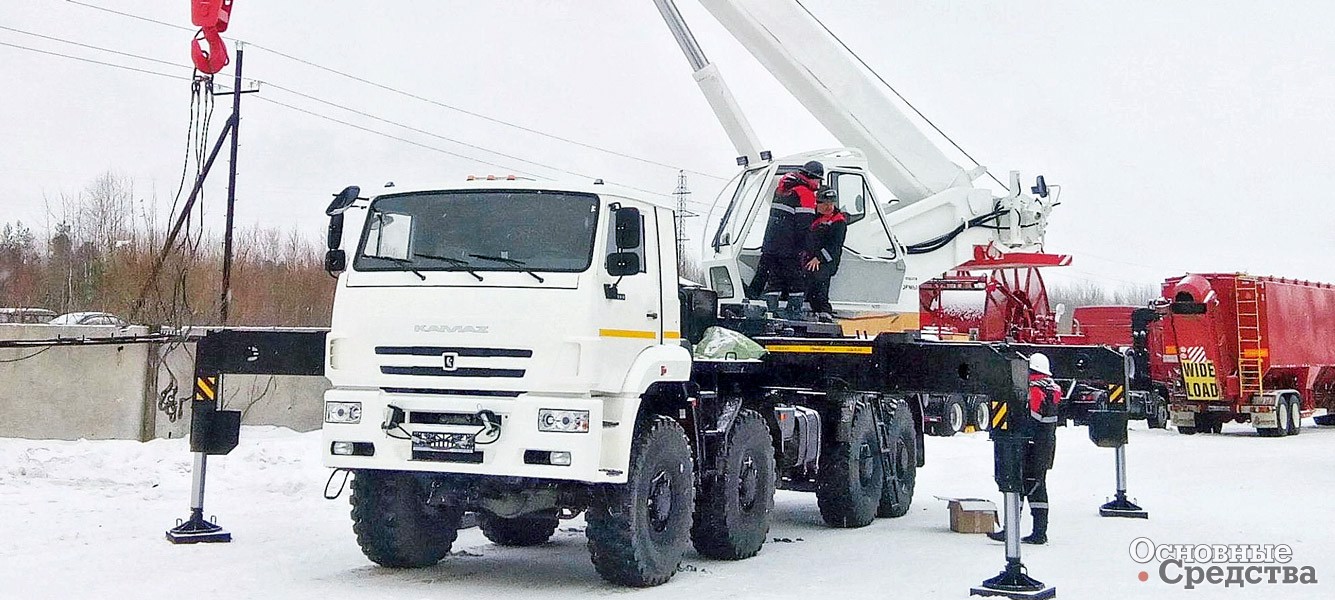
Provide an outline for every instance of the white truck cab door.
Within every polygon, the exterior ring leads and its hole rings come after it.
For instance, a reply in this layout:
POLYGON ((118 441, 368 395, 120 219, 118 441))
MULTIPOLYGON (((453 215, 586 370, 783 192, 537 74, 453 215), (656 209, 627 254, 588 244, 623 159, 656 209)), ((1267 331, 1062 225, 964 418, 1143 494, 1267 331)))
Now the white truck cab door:
POLYGON ((660 240, 658 216, 653 207, 646 207, 640 211, 640 243, 634 248, 618 248, 616 243, 615 216, 610 209, 601 246, 604 257, 616 253, 633 253, 638 256, 639 269, 636 273, 619 276, 610 275, 608 260, 599 265, 605 296, 595 302, 600 305, 594 316, 597 323, 598 349, 596 366, 599 370, 597 389, 604 391, 619 391, 632 364, 642 351, 662 343, 664 315, 660 245, 675 240, 660 240), (610 284, 615 286, 615 295, 606 287, 610 284))

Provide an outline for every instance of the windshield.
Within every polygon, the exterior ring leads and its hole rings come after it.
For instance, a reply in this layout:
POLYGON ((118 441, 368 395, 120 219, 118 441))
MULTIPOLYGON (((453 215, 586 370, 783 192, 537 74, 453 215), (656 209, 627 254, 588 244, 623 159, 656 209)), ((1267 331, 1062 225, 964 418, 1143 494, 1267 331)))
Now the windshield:
POLYGON ((754 199, 758 192, 758 187, 767 180, 762 176, 767 169, 761 168, 749 171, 744 174, 716 228, 711 245, 716 252, 722 246, 729 245, 737 241, 741 228, 745 225, 746 219, 740 217, 744 216, 747 207, 744 203, 754 199))
POLYGON ((530 190, 461 191, 413 193, 379 197, 372 203, 354 267, 360 271, 517 271, 582 272, 591 266, 598 211, 598 197, 592 194, 530 190))

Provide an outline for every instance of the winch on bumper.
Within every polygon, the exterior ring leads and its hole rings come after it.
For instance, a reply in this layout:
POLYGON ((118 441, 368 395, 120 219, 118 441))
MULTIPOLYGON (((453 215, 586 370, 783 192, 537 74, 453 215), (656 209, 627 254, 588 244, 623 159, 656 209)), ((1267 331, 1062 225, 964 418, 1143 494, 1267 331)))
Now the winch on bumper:
POLYGON ((625 453, 618 451, 622 438, 628 440, 635 424, 632 419, 621 419, 619 415, 604 415, 607 401, 587 397, 543 396, 528 394, 499 397, 336 389, 326 391, 323 453, 325 466, 349 469, 373 469, 541 478, 603 483, 625 483, 625 465, 604 461, 605 449, 610 461, 625 453))

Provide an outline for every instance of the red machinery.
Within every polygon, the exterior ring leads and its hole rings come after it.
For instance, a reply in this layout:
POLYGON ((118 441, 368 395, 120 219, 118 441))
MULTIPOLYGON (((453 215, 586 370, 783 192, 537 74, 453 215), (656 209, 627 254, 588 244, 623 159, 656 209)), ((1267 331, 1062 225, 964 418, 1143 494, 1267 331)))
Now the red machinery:
POLYGON ((1007 340, 1026 343, 1047 344, 1058 343, 1056 318, 1051 309, 1040 269, 1044 267, 1069 265, 1070 256, 1039 253, 1021 253, 999 254, 981 246, 975 248, 975 258, 942 277, 925 282, 920 287, 920 326, 923 332, 945 339, 969 339, 989 341, 1007 340), (983 305, 980 310, 976 303, 977 292, 983 292, 983 305), (982 271, 990 271, 988 276, 973 274, 982 271))
POLYGON ((1251 422, 1262 435, 1276 437, 1298 433, 1301 418, 1323 408, 1327 412, 1316 419, 1320 425, 1335 423, 1335 343, 1335 285, 1241 274, 1193 274, 1166 280, 1163 285, 1162 318, 1165 366, 1173 367, 1169 383, 1172 418, 1181 433, 1217 432, 1225 421, 1251 422))

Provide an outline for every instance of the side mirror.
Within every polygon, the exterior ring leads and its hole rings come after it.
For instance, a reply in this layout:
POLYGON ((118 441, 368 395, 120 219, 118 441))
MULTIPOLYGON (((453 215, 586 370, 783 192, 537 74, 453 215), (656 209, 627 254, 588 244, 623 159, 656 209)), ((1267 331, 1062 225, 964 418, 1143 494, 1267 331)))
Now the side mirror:
POLYGON ((1031 188, 1032 193, 1042 198, 1047 198, 1049 195, 1049 189, 1046 183, 1044 176, 1040 175, 1036 177, 1036 185, 1031 188))
POLYGON ((637 274, 641 271, 641 268, 639 256, 633 252, 618 252, 608 255, 607 262, 607 270, 610 275, 618 277, 637 274))
POLYGON ((325 270, 332 274, 340 273, 346 269, 346 252, 340 249, 331 249, 326 252, 324 263, 325 270))
POLYGON ((353 202, 357 200, 361 189, 357 186, 349 186, 336 195, 334 199, 326 209, 325 214, 331 217, 341 214, 347 210, 353 202))
POLYGON ((621 207, 615 211, 615 243, 618 250, 636 248, 640 246, 642 237, 640 212, 637 208, 629 207, 621 207))
POLYGON ((341 212, 337 214, 331 215, 327 233, 327 246, 331 251, 340 248, 344 222, 344 216, 341 212))

